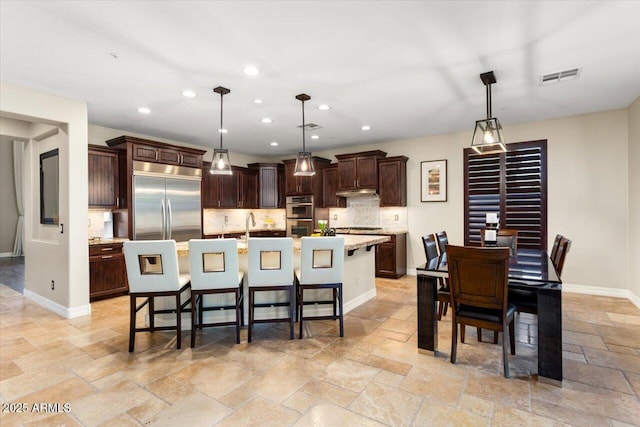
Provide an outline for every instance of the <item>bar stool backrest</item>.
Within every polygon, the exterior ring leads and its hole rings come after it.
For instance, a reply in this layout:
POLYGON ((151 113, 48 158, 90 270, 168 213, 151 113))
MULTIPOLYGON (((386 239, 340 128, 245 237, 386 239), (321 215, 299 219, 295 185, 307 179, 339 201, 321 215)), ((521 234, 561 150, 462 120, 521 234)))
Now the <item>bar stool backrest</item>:
POLYGON ((300 280, 300 284, 319 284, 342 283, 343 279, 344 253, 344 237, 301 237, 300 280))
POLYGON ((191 278, 191 289, 220 289, 233 287, 238 285, 239 281, 238 245, 236 239, 193 239, 189 241, 189 254, 191 278))
POLYGON ((248 286, 261 286, 284 285, 293 284, 293 242, 292 238, 248 238, 248 286))
POLYGON ((123 249, 129 285, 130 293, 143 292, 151 292, 174 291, 179 290, 188 280, 181 280, 178 267, 176 244, 174 240, 142 240, 124 242, 123 249))

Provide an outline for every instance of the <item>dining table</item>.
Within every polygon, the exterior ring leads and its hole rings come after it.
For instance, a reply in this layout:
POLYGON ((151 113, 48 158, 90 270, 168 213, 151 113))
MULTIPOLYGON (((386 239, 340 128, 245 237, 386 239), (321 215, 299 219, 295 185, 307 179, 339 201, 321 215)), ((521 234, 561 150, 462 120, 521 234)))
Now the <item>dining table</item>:
MULTIPOLYGON (((509 289, 516 289, 530 295, 533 303, 537 309, 537 318, 538 338, 537 342, 538 356, 538 381, 557 383, 562 381, 562 282, 546 251, 541 249, 518 249, 509 260, 508 281, 509 289)), ((438 349, 437 293, 439 281, 443 278, 448 278, 448 269, 446 251, 438 257, 417 268, 417 310, 418 352, 436 355, 438 349)))

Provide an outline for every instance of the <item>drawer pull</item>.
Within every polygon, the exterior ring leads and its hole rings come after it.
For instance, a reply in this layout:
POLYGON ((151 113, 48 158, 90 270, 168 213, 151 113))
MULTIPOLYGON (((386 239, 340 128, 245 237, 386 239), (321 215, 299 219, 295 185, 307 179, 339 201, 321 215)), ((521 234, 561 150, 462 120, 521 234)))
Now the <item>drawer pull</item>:
POLYGON ((103 256, 100 258, 104 259, 108 259, 113 258, 113 255, 109 255, 107 256, 103 256))
POLYGON ((112 251, 115 249, 111 247, 107 247, 109 248, 103 248, 100 250, 105 251, 112 251))

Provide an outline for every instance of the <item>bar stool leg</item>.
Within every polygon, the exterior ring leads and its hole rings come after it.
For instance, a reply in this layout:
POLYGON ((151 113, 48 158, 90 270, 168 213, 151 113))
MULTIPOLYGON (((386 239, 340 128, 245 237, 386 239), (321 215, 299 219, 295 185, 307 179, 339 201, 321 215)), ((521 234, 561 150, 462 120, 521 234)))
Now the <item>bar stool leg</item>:
POLYGON ((134 294, 130 294, 130 325, 129 348, 130 353, 134 351, 135 338, 136 320, 136 297, 134 294))
POLYGON ((249 313, 248 334, 248 342, 251 343, 252 335, 252 330, 254 314, 253 299, 254 301, 254 290, 250 288, 249 289, 249 313))
POLYGON ((180 297, 180 293, 178 292, 176 296, 176 313, 177 341, 177 349, 181 349, 181 310, 180 297))
POLYGON ((294 329, 295 309, 295 291, 294 286, 290 286, 289 289, 290 302, 289 307, 290 332, 290 338, 292 341, 295 337, 294 329))
POLYGON ((339 312, 340 318, 339 316, 340 328, 340 337, 344 337, 343 312, 343 290, 342 283, 340 283, 339 288, 339 312))
POLYGON ((304 295, 304 288, 300 284, 299 291, 298 307, 299 325, 299 339, 302 339, 303 335, 303 316, 304 298, 303 293, 304 295))

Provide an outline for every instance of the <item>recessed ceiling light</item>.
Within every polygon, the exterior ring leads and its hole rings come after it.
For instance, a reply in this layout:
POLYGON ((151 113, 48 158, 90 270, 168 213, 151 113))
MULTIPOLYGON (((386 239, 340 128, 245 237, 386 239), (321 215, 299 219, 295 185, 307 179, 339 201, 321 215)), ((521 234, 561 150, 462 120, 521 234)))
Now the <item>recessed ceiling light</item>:
POLYGON ((361 125, 361 130, 366 131, 370 130, 372 128, 368 125, 363 125, 362 127, 361 125))
POLYGON ((272 123, 272 119, 270 118, 264 117, 266 118, 261 119, 261 122, 264 123, 272 123))
POLYGON ((319 139, 319 136, 317 135, 313 135, 312 134, 311 139, 319 139))
POLYGON ((145 107, 141 107, 137 109, 138 112, 144 114, 150 114, 151 112, 151 110, 149 108, 145 107))
POLYGON ((261 104, 263 102, 262 99, 254 99, 254 103, 259 104, 261 104))
POLYGON ((272 142, 270 142, 270 146, 273 146, 274 147, 279 145, 278 142, 274 141, 272 142))
POLYGON ((219 131, 217 132, 224 134, 228 133, 229 132, 225 129, 219 129, 219 131))
POLYGON ((253 76, 257 76, 260 72, 260 70, 256 67, 252 65, 247 65, 249 66, 244 67, 243 71, 246 75, 253 76))
POLYGON ((183 96, 190 98, 196 97, 197 96, 195 92, 191 90, 184 90, 182 93, 183 96))
POLYGON ((321 105, 319 105, 318 108, 320 110, 329 110, 331 107, 329 105, 323 104, 321 105))

